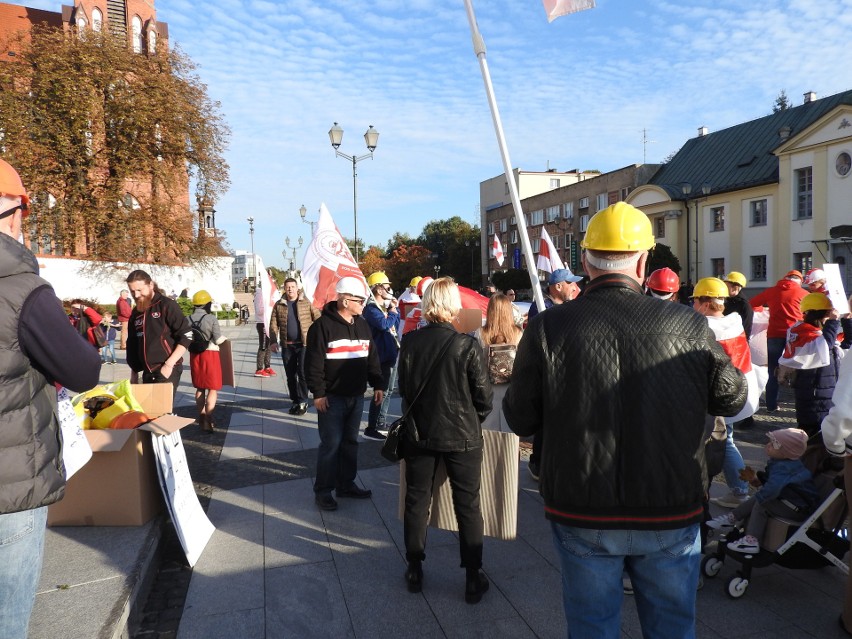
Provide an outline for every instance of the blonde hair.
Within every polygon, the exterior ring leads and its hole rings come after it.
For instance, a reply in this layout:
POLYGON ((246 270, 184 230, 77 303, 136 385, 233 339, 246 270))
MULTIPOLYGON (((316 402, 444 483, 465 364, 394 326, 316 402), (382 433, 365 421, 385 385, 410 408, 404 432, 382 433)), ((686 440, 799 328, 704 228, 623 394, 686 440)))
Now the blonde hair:
POLYGON ((710 310, 714 312, 723 312, 725 307, 724 306, 724 302, 719 302, 717 298, 710 297, 706 296, 702 296, 698 298, 701 304, 707 303, 710 310))
POLYGON ((515 325, 511 302, 505 294, 495 294, 489 300, 486 313, 486 321, 480 332, 481 340, 484 345, 501 344, 516 344, 520 338, 521 330, 515 325))
POLYGON ((462 307, 461 300, 457 284, 450 277, 442 277, 432 282, 425 292, 422 301, 422 315, 429 323, 452 322, 458 315, 462 307))

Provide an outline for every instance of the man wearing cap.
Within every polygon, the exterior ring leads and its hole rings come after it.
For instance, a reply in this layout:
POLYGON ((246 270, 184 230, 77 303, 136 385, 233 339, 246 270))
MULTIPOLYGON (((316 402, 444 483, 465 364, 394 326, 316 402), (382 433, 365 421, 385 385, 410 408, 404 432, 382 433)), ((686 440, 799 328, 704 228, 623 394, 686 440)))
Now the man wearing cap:
POLYGON ((743 273, 732 271, 725 276, 724 281, 728 289, 729 296, 725 299, 723 315, 727 316, 732 313, 738 313, 741 317, 744 330, 747 338, 751 338, 751 333, 753 321, 753 310, 749 302, 741 293, 747 284, 747 281, 743 273))
POLYGON ((372 493, 356 485, 358 440, 363 409, 363 398, 368 382, 374 389, 373 401, 380 406, 385 390, 377 349, 368 324, 361 316, 369 294, 364 280, 352 277, 342 277, 335 287, 338 298, 324 307, 320 318, 313 323, 308 331, 305 359, 305 375, 318 415, 318 426, 321 442, 318 449, 317 472, 314 488, 316 505, 323 510, 335 510, 338 504, 331 493, 335 491, 338 498, 369 498, 372 493))
POLYGON ((33 253, 20 243, 23 220, 28 214, 29 200, 17 172, 5 161, 0 160, 0 373, 3 391, 0 395, 0 562, 0 638, 25 639, 41 570, 48 505, 63 498, 65 482, 57 409, 56 383, 77 393, 97 385, 101 364, 99 354, 70 324, 50 284, 39 276, 38 263, 33 253))
POLYGON ((766 412, 773 412, 777 410, 778 384, 776 377, 776 370, 786 342, 787 329, 803 317, 799 306, 807 292, 802 286, 803 275, 799 270, 791 270, 773 286, 751 298, 750 303, 753 309, 764 306, 768 307, 770 316, 767 331, 768 380, 765 388, 766 412))
MULTIPOLYGON (((580 292, 577 282, 581 281, 583 277, 574 275, 568 268, 554 270, 550 275, 549 280, 548 293, 544 298, 545 310, 572 300, 576 298, 580 292)), ((540 429, 534 434, 531 453, 529 459, 527 468, 530 475, 534 481, 539 481, 539 472, 543 442, 543 433, 540 429)), ((535 300, 530 307, 528 314, 527 321, 531 321, 539 312, 535 300)))
POLYGON ((746 380, 724 352, 702 316, 678 304, 664 304, 642 293, 648 252, 655 244, 651 223, 643 212, 621 201, 601 211, 590 220, 582 243, 584 267, 591 279, 582 296, 538 315, 530 322, 518 347, 511 383, 502 405, 512 431, 526 437, 542 427, 548 444, 543 450, 540 487, 562 569, 564 610, 572 637, 613 637, 619 635, 624 571, 631 578, 644 637, 695 637, 695 592, 699 578, 700 535, 706 479, 704 468, 705 415, 733 416, 743 407, 747 393, 746 380))

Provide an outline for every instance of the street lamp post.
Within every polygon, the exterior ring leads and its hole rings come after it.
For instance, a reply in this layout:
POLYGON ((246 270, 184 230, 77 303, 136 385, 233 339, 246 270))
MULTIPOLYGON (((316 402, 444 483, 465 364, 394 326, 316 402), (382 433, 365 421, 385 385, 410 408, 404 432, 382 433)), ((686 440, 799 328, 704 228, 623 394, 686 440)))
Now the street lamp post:
MULTIPOLYGON (((690 202, 694 202, 696 223, 695 234, 695 253, 694 268, 696 281, 698 278, 698 245, 699 231, 698 208, 698 198, 689 198, 692 191, 692 185, 689 183, 682 183, 681 189, 686 205, 686 254, 687 276, 687 281, 690 285, 695 283, 692 279, 692 273, 693 265, 691 259, 691 229, 690 202)), ((705 198, 709 195, 711 188, 710 183, 704 183, 701 187, 702 196, 705 198)))
POLYGON ((316 222, 306 219, 306 215, 307 211, 306 207, 303 205, 299 208, 299 213, 303 222, 309 224, 311 228, 311 239, 313 239, 314 233, 314 226, 316 222))
MULTIPOLYGON (((290 259, 290 269, 291 277, 295 276, 296 269, 295 266, 297 261, 296 257, 297 249, 302 247, 304 239, 300 236, 297 241, 299 246, 292 246, 292 255, 290 259)), ((285 243, 288 249, 291 248, 291 241, 289 237, 285 237, 285 243)), ((282 253, 282 255, 286 260, 288 256, 286 248, 282 253)))
POLYGON ((359 260, 357 239, 357 163, 362 160, 373 157, 373 152, 377 146, 377 142, 379 137, 379 133, 371 124, 364 135, 364 137, 369 153, 361 156, 352 155, 351 156, 339 151, 343 136, 343 130, 336 121, 333 126, 328 132, 332 147, 334 148, 336 155, 352 162, 353 172, 353 201, 355 257, 356 265, 359 260))
POLYGON ((440 276, 441 265, 436 265, 432 268, 434 268, 435 274, 435 279, 438 279, 440 276))
POLYGON ((465 240, 465 247, 471 247, 471 272, 470 279, 472 288, 478 288, 474 279, 475 275, 475 269, 474 256, 476 251, 480 245, 480 241, 478 240, 473 241, 469 240, 465 240))
POLYGON ((253 226, 254 220, 253 216, 246 219, 249 222, 250 230, 251 247, 252 261, 252 270, 255 287, 257 282, 257 276, 256 259, 254 249, 254 244, 253 242, 254 230, 253 226))

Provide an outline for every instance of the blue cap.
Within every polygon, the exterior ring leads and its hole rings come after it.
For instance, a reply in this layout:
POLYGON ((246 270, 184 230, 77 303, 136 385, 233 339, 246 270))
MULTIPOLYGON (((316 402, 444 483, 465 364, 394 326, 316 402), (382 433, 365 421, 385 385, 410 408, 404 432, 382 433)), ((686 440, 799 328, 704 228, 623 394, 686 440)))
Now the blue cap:
POLYGON ((574 275, 567 267, 562 269, 557 269, 550 274, 548 285, 551 285, 562 282, 570 282, 574 283, 579 282, 584 278, 574 275))

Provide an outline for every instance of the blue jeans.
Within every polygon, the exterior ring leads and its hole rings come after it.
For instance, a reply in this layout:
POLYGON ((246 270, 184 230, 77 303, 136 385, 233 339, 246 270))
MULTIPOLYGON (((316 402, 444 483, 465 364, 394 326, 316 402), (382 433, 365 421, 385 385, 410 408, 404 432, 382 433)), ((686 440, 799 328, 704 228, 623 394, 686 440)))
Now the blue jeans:
POLYGON ((115 344, 115 339, 111 340, 108 340, 105 346, 101 350, 102 363, 103 362, 111 361, 116 363, 115 344), (109 358, 106 355, 111 354, 109 358))
POLYGON ((765 390, 766 410, 776 410, 778 393, 779 388, 776 376, 776 370, 778 366, 778 361, 783 353, 786 340, 785 338, 767 338, 768 371, 769 376, 765 390))
POLYGON ((586 639, 618 639, 621 633, 620 617, 623 594, 622 575, 625 571, 631 578, 644 639, 686 639, 695 637, 695 602, 699 573, 700 545, 699 524, 680 529, 650 531, 581 529, 551 522, 555 547, 560 558, 563 584, 563 599, 569 638, 586 639))
POLYGON ((397 366, 393 363, 382 363, 381 368, 383 381, 386 383, 387 389, 385 392, 383 401, 380 405, 376 405, 372 398, 369 399, 368 426, 383 429, 386 423, 386 419, 390 404, 392 391, 396 383, 397 371, 397 366))
POLYGON ((739 478, 739 471, 745 467, 745 463, 741 454, 733 440, 733 423, 726 423, 727 436, 725 446, 725 452, 723 466, 723 473, 727 484, 731 492, 738 495, 748 495, 748 483, 739 478))
POLYGON ((358 439, 363 408, 363 396, 350 396, 328 395, 328 409, 324 412, 318 412, 318 429, 321 442, 318 449, 317 474, 313 490, 318 495, 330 494, 335 488, 348 488, 353 485, 357 472, 358 439))
POLYGON ((7 639, 26 639, 29 621, 41 570, 47 514, 47 507, 41 507, 36 509, 0 515, 0 637, 7 639))

